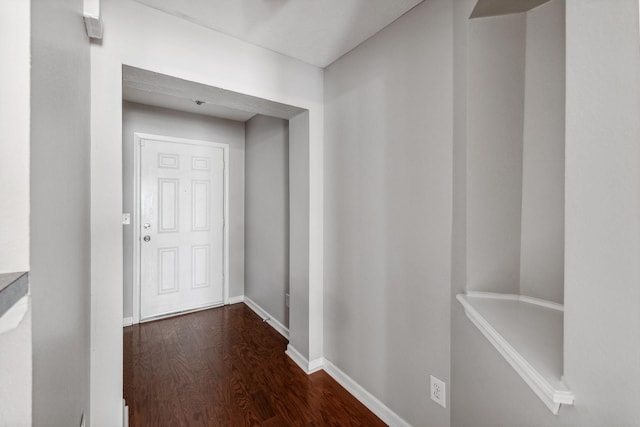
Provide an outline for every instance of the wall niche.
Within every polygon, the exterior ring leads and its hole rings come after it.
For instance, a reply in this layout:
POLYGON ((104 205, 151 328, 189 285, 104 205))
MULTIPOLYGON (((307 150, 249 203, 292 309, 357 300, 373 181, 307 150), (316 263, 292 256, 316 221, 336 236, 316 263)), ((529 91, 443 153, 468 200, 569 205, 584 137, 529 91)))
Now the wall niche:
POLYGON ((563 383, 564 209, 565 163, 565 0, 479 0, 468 24, 467 162, 467 293, 457 296, 468 316, 553 412, 557 413, 560 404, 571 404, 574 396, 563 383))

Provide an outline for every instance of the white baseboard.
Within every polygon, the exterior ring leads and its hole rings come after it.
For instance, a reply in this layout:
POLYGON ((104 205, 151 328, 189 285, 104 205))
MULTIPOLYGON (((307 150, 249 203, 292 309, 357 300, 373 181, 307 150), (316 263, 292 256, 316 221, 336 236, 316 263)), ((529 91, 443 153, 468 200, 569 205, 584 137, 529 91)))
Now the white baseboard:
MULTIPOLYGON (((126 404, 125 400, 123 398, 123 427, 129 427, 129 408, 126 404)), ((83 425, 85 424, 80 424, 83 425)))
POLYGON ((226 304, 229 305, 241 303, 245 301, 245 299, 244 295, 240 295, 240 296, 233 297, 229 297, 226 304))
POLYGON ((133 325, 133 317, 127 317, 123 318, 123 327, 129 326, 133 325))
POLYGON ((391 427, 410 427, 412 426, 394 412, 378 399, 370 393, 354 380, 329 361, 324 358, 324 365, 323 369, 350 393, 355 397, 377 416, 383 421, 391 427))
POLYGON ((323 369, 325 361, 323 357, 320 357, 315 359, 308 362, 308 374, 310 374, 318 371, 323 369))
POLYGON ((289 332, 288 328, 283 325, 275 319, 266 311, 256 303, 248 297, 244 296, 244 303, 250 308, 278 332, 288 340, 289 338, 289 332))
POLYGON ((287 356, 293 361, 308 375, 323 369, 324 364, 324 360, 322 357, 312 360, 311 362, 298 351, 290 344, 288 344, 286 351, 287 356))

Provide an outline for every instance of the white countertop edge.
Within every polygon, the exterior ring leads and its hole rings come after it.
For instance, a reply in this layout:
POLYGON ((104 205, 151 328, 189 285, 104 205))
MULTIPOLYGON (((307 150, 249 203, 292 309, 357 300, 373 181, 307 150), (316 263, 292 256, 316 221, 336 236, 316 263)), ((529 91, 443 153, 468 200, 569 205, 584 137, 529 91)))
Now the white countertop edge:
POLYGON ((30 295, 28 294, 21 298, 8 310, 4 314, 0 319, 0 334, 2 334, 17 328, 22 321, 24 317, 28 310, 29 304, 30 295))
POLYGON ((462 294, 470 297, 477 298, 498 299, 519 301, 540 306, 559 311, 564 311, 564 306, 561 304, 533 297, 516 294, 507 294, 490 292, 472 291, 467 291, 466 294, 462 294))
POLYGON ((548 381, 517 352, 473 306, 468 297, 501 299, 516 300, 555 309, 559 304, 548 302, 552 307, 540 303, 545 301, 532 298, 535 302, 529 301, 530 297, 522 297, 518 295, 499 294, 480 292, 469 292, 467 295, 458 293, 457 298, 465 310, 466 315, 524 380, 549 409, 552 413, 557 414, 561 404, 573 405, 574 394, 567 389, 557 389, 548 381))

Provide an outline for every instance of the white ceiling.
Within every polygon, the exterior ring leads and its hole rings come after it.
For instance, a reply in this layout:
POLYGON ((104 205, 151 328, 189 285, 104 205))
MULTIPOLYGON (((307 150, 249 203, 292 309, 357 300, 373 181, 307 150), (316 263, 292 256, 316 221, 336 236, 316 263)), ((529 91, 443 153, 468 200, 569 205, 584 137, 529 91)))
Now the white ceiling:
MULTIPOLYGON (((160 92, 150 91, 140 89, 126 82, 123 86, 123 100, 131 102, 180 111, 190 113, 203 115, 225 119, 244 122, 253 117, 255 113, 235 109, 221 105, 212 104, 199 99, 202 104, 198 105, 194 99, 190 99, 182 96, 177 96, 160 92)), ((198 95, 197 98, 202 98, 198 95)))
POLYGON ((418 0, 162 0, 136 0, 137 2, 198 24, 227 34, 259 46, 266 48, 320 67, 325 67, 376 33, 422 1, 418 0))
POLYGON ((286 119, 294 117, 304 111, 299 108, 263 99, 173 77, 129 66, 123 66, 123 100, 148 105, 244 122, 257 114, 261 114, 286 119), (200 105, 195 104, 196 100, 200 101, 200 105))
POLYGON ((517 1, 509 0, 478 0, 478 1, 471 15, 471 18, 487 17, 509 14, 526 12, 543 4, 551 0, 521 0, 517 1))

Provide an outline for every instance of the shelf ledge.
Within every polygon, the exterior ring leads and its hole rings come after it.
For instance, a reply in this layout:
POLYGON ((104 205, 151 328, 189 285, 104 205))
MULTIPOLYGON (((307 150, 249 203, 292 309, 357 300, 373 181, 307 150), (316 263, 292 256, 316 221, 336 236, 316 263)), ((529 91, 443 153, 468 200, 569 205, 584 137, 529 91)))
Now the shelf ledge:
POLYGON ((28 273, 22 272, 17 273, 4 273, 0 274, 0 335, 16 328, 22 320, 28 309, 29 301, 29 295, 28 297, 29 288, 28 273))
POLYGON ((456 297, 463 307, 467 316, 544 403, 552 413, 557 414, 561 405, 573 405, 575 395, 567 388, 562 379, 563 306, 557 303, 520 295, 470 291, 465 294, 460 294, 456 297))

